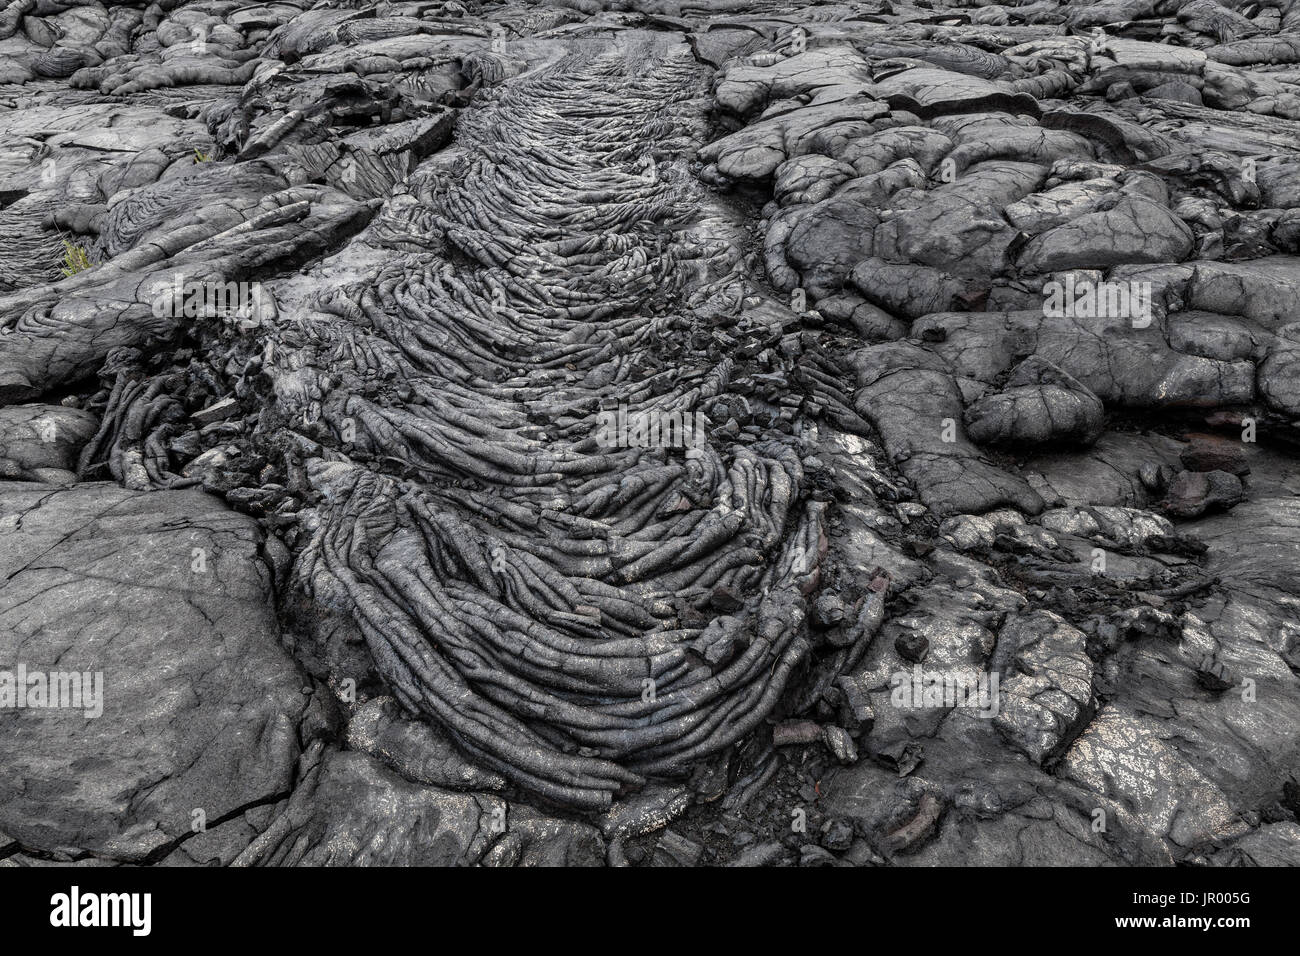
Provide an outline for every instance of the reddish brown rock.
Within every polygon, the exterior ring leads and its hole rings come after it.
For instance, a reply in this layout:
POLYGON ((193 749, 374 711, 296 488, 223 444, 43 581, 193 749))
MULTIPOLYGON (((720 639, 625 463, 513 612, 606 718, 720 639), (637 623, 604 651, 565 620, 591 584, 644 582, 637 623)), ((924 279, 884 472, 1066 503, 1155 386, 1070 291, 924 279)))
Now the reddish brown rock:
POLYGON ((1165 505, 1166 510, 1175 517, 1188 518, 1196 517, 1216 507, 1229 508, 1243 500, 1243 490, 1240 480, 1234 475, 1224 471, 1215 470, 1206 472, 1183 471, 1176 476, 1170 486, 1165 505))
POLYGON ((1238 476, 1249 474, 1250 468, 1246 461, 1245 452, 1241 442, 1215 435, 1201 434, 1190 435, 1189 445, 1181 451, 1180 460, 1186 469, 1193 472, 1204 472, 1221 471, 1238 476))

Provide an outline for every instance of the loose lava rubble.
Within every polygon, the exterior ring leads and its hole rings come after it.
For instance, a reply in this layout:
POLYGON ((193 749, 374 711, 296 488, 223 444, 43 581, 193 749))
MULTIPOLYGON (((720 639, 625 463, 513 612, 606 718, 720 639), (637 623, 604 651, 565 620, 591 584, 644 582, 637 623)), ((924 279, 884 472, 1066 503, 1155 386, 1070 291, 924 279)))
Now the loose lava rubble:
POLYGON ((1300 2, 1157 0, 950 5, 930 0, 792 4, 771 0, 546 0, 537 3, 10 0, 0 10, 0 667, 103 672, 103 712, 0 707, 0 865, 231 864, 735 865, 1300 864, 1300 2), (624 440, 627 421, 702 422, 690 442, 624 440), (934 680, 983 689, 980 701, 960 700, 934 680))

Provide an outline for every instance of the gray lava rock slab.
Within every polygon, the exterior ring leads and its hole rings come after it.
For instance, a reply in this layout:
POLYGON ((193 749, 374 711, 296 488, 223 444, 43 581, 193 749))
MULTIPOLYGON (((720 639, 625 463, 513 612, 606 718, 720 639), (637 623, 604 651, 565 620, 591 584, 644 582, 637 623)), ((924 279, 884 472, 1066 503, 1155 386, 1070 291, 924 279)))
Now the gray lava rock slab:
POLYGON ((235 861, 233 865, 319 866, 396 865, 452 866, 478 863, 495 837, 506 832, 507 804, 495 796, 448 792, 409 781, 362 752, 317 751, 305 755, 306 768, 285 807, 235 861))
POLYGON ((0 827, 26 849, 69 856, 85 854, 135 863, 192 832, 197 819, 214 822, 248 805, 289 792, 298 751, 298 725, 308 701, 299 670, 279 645, 268 570, 259 554, 260 533, 253 521, 198 491, 139 493, 102 483, 85 483, 64 491, 32 483, 0 484, 0 668, 25 667, 29 674, 69 671, 102 676, 102 715, 87 717, 90 708, 0 707, 0 732, 6 741, 0 767, 0 827))

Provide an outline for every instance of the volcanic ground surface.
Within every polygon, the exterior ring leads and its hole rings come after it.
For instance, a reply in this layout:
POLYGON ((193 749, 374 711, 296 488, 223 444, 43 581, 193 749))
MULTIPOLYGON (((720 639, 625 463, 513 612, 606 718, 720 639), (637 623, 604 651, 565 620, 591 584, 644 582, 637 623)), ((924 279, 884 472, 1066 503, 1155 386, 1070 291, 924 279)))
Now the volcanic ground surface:
POLYGON ((1010 4, 735 0, 319 2, 8 0, 0 15, 0 672, 102 674, 101 715, 0 684, 0 865, 1300 865, 1300 3, 1122 0, 1010 4))

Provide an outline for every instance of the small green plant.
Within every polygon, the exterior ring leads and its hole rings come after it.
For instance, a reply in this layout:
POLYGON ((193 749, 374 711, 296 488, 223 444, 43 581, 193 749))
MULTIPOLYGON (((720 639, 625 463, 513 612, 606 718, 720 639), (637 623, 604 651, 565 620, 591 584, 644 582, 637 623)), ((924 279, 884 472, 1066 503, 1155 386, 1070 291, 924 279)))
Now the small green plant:
POLYGON ((65 250, 63 267, 60 271, 66 278, 90 269, 92 265, 84 247, 64 239, 63 243, 65 250))
POLYGON ((203 152, 197 148, 194 148, 194 164, 210 162, 212 158, 211 155, 203 152))

